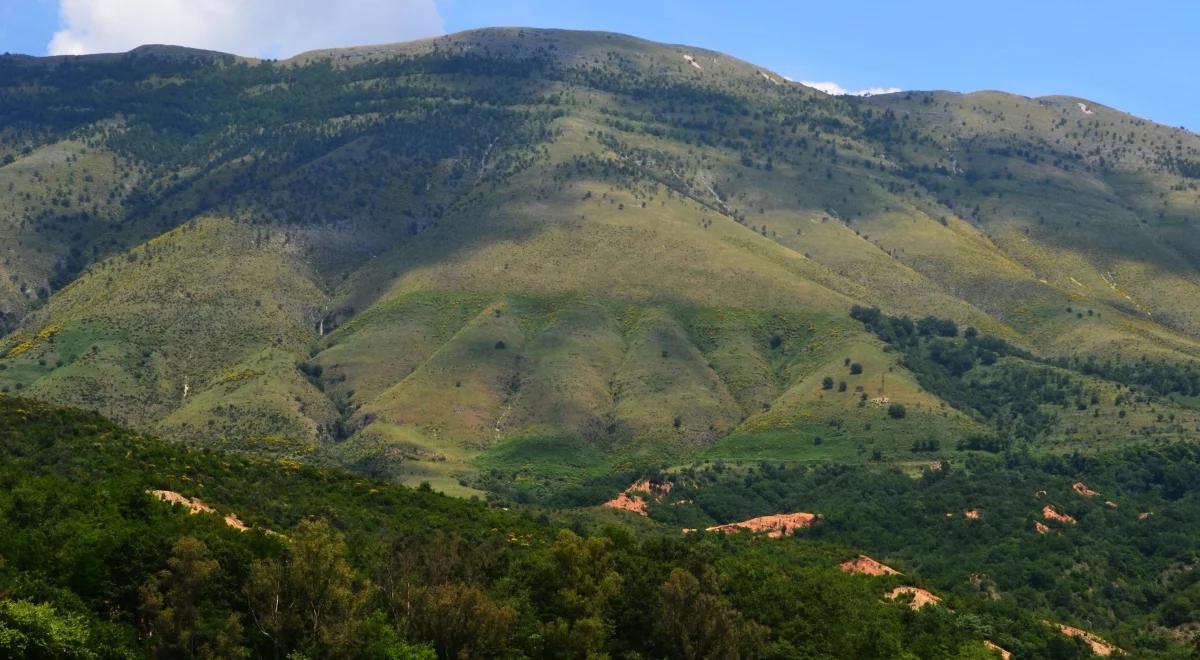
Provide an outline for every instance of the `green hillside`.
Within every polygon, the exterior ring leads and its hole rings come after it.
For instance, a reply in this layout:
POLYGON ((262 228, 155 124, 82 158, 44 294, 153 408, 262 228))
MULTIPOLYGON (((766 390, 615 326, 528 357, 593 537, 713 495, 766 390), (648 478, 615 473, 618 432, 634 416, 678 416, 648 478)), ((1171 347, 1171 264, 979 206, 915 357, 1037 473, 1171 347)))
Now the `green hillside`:
MULTIPOLYGON (((417 659, 475 657, 888 658, 991 659, 985 640, 1029 657, 1088 658, 1083 642, 1060 634, 1031 612, 972 593, 956 593, 945 603, 921 607, 880 597, 896 587, 923 584, 916 575, 862 576, 838 570, 856 551, 827 541, 713 533, 684 535, 672 529, 610 525, 598 514, 507 513, 487 505, 328 470, 167 443, 119 427, 94 414, 0 395, 0 638, 0 655, 17 658, 388 658, 417 659), (181 499, 186 505, 162 502, 163 495, 181 499)), ((1149 637, 1129 647, 1154 658, 1186 658, 1184 646, 1149 637)))
POLYGON ((726 55, 612 34, 495 28, 400 45, 308 53, 288 61, 254 61, 183 49, 148 48, 113 56, 0 59, 0 390, 96 410, 141 430, 199 445, 333 464, 461 495, 492 491, 535 497, 600 476, 706 460, 888 462, 908 468, 995 448, 1051 454, 1189 439, 1200 427, 1195 361, 1200 354, 1200 245, 1192 225, 1200 216, 1200 137, 1075 98, 912 92, 867 98, 831 97, 726 55), (849 315, 856 304, 894 318, 953 320, 955 335, 889 336, 849 315))

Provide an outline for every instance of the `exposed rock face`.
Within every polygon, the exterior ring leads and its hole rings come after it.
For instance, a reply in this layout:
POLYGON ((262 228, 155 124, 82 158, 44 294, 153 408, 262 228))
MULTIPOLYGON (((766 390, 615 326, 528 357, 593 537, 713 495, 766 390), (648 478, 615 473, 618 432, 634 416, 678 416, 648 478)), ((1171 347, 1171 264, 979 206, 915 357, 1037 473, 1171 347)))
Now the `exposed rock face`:
POLYGON ((903 596, 912 595, 912 601, 910 607, 914 610, 918 610, 925 606, 937 604, 941 602, 941 598, 924 589, 911 586, 901 586, 893 589, 884 596, 888 600, 895 600, 903 596))
MULTIPOLYGON (((215 509, 197 498, 190 498, 174 491, 162 490, 148 490, 147 492, 162 501, 187 507, 190 514, 207 513, 218 513, 215 509)), ((247 531, 251 529, 232 512, 223 517, 225 524, 240 531, 247 531)))
POLYGON ((983 644, 988 649, 999 655, 1004 660, 1012 660, 1014 656, 1011 652, 997 645, 989 640, 984 640, 983 644))
POLYGON ((1093 653, 1098 656, 1107 657, 1116 654, 1124 654, 1124 652, 1096 635, 1084 630, 1063 624, 1059 624, 1058 627, 1063 634, 1069 637, 1079 638, 1083 640, 1090 646, 1093 653))
POLYGON ((899 575, 900 572, 872 558, 865 555, 859 555, 857 558, 846 561, 839 565, 841 571, 854 574, 861 574, 873 576, 892 575, 899 575))
POLYGON ((744 521, 709 527, 706 531, 717 531, 725 533, 733 533, 743 531, 756 532, 754 533, 766 532, 770 538, 779 538, 792 535, 796 530, 808 527, 814 524, 820 518, 817 514, 802 512, 787 514, 781 514, 758 517, 744 521))
POLYGON ((607 502, 603 506, 616 509, 630 511, 643 516, 648 516, 648 498, 652 497, 656 499, 662 498, 671 492, 673 486, 671 482, 665 481, 656 483, 646 479, 642 479, 629 487, 615 498, 607 502))
POLYGON ((1043 517, 1048 520, 1069 524, 1075 524, 1076 520, 1072 516, 1058 512, 1052 505, 1046 505, 1043 509, 1043 517))

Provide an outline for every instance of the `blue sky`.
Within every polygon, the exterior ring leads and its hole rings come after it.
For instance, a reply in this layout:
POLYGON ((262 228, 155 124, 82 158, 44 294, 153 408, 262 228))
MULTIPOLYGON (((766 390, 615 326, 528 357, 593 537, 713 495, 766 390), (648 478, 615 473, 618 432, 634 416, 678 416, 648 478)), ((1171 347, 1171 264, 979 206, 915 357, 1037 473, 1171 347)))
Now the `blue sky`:
POLYGON ((847 90, 877 88, 973 90, 998 89, 1032 96, 1061 93, 1084 97, 1168 124, 1200 128, 1200 0, 1144 0, 1134 3, 1111 0, 1007 0, 999 3, 976 0, 844 0, 837 2, 718 0, 321 0, 0 0, 0 51, 46 54, 53 38, 58 52, 122 50, 138 43, 173 42, 263 56, 283 56, 312 47, 398 40, 483 26, 510 25, 607 30, 727 52, 799 81, 830 81, 847 90), (243 16, 213 25, 195 7, 232 8, 243 16))

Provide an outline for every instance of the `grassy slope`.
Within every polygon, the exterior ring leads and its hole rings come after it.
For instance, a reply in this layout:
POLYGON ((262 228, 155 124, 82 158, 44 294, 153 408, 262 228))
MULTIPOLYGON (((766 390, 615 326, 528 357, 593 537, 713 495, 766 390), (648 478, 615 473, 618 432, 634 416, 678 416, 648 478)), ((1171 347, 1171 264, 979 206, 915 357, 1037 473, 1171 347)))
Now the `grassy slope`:
MULTIPOLYGON (((197 68, 179 72, 238 109, 255 108, 246 125, 262 126, 264 146, 237 142, 245 127, 217 114, 196 127, 214 146, 204 158, 180 162, 133 142, 144 162, 109 152, 101 122, 79 128, 90 142, 48 141, 0 169, 0 194, 12 209, 6 231, 21 238, 4 262, 3 305, 15 319, 38 307, 36 290, 61 258, 64 219, 23 226, 20 220, 64 195, 102 199, 98 215, 121 227, 106 234, 85 225, 77 242, 88 269, 0 344, 0 386, 95 409, 170 436, 294 454, 328 453, 370 469, 459 491, 473 468, 556 441, 579 447, 597 469, 696 456, 820 459, 904 458, 911 442, 977 433, 981 423, 942 405, 843 315, 851 303, 877 304, 890 312, 951 317, 1045 354, 1147 354, 1183 361, 1197 356, 1195 242, 1187 230, 1200 195, 1164 158, 1200 152, 1196 136, 1067 99, 1026 99, 996 93, 890 95, 859 102, 830 98, 723 55, 603 34, 496 29, 399 46, 308 54, 277 69, 197 68), (909 417, 892 421, 880 406, 859 404, 858 386, 874 398, 886 372, 885 395, 909 408, 909 417), (437 112, 475 99, 466 124, 437 112), (384 130, 376 108, 391 107, 403 125, 384 130), (847 393, 819 389, 825 374, 847 380, 847 393), (843 373, 845 356, 865 364, 861 378, 843 373), (421 141, 450 135, 447 149, 421 141), (122 196, 140 185, 137 206, 122 196)), ((1095 431, 1100 444, 1119 442, 1157 417, 1112 424, 1076 419, 1055 437, 1073 445, 1095 431)), ((147 101, 181 103, 170 86, 144 88, 147 101)), ((15 132, 2 149, 34 138, 15 132)))
POLYGON ((91 258, 112 239, 114 224, 128 193, 140 178, 140 173, 124 158, 103 148, 96 148, 75 140, 62 140, 45 144, 0 169, 0 190, 4 200, 4 211, 0 213, 0 243, 3 247, 0 268, 0 318, 0 330, 7 331, 16 325, 23 313, 51 293, 51 283, 70 256, 70 247, 75 246, 81 260, 91 258))
POLYGON ((1009 256, 1024 267, 1043 285, 1043 295, 1033 297, 1025 288, 1012 289, 1001 304, 1013 324, 1051 352, 1100 351, 1109 346, 1127 352, 1194 353, 1196 343, 1163 333, 1163 326, 1189 334, 1196 321, 1195 239, 1185 229, 1195 220, 1200 201, 1195 182, 1164 166, 1165 158, 1193 156, 1200 143, 1194 134, 1153 124, 1089 102, 1086 114, 1078 105, 1082 100, 1059 97, 1032 99, 990 92, 966 95, 936 94, 897 95, 869 102, 911 115, 916 125, 931 128, 967 176, 949 182, 941 196, 966 213, 1009 256), (1069 303, 1107 310, 1106 321, 1083 330, 1064 323, 1056 312, 1069 303))
POLYGON ((125 256, 98 263, 34 316, 38 334, 14 336, 7 363, 7 377, 31 394, 104 410, 121 420, 149 427, 210 388, 219 388, 234 378, 227 374, 249 368, 239 364, 269 347, 292 355, 292 363, 304 356, 312 333, 305 320, 322 307, 325 295, 293 258, 257 244, 254 231, 223 218, 203 218, 164 235, 125 256))

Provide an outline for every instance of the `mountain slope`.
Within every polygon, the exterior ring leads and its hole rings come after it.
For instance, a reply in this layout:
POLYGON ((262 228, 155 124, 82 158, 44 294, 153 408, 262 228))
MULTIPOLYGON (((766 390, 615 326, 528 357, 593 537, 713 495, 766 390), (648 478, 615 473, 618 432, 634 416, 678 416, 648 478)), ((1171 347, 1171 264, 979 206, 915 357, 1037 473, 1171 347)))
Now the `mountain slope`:
MULTIPOLYGON (((1189 229, 1200 213, 1200 137, 1074 99, 915 92, 860 99, 830 97, 726 55, 601 33, 496 28, 393 46, 315 52, 282 62, 257 62, 175 50, 53 60, 0 58, 0 173, 3 325, 0 387, 94 409, 178 439, 333 460, 466 494, 491 448, 582 442, 615 466, 659 464, 698 456, 916 461, 910 443, 1009 433, 985 404, 960 401, 847 314, 852 305, 877 306, 890 314, 947 318, 1003 339, 1035 357, 1148 357, 1185 370, 1200 353, 1200 246, 1189 229), (904 418, 869 399, 905 406, 904 418)), ((1063 411, 1030 442, 1049 450, 1081 446, 1080 424, 1068 403, 1037 402, 1063 411)), ((1191 385, 1151 393, 1176 427, 1192 419, 1191 385)), ((1130 431, 1096 428, 1106 443, 1176 435, 1153 418, 1130 431)), ((1120 391, 1110 374, 1069 374, 1079 390, 1120 391)))

